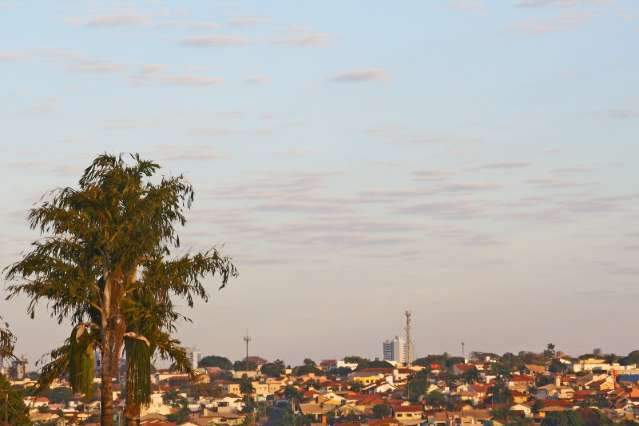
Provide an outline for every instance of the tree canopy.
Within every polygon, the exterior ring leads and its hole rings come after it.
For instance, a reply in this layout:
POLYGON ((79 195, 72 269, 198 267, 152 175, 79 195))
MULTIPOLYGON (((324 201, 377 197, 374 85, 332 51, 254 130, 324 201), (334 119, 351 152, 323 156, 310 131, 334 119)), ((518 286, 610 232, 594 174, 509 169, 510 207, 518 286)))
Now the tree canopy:
POLYGON ((199 367, 205 368, 206 367, 216 367, 220 368, 224 370, 233 370, 233 364, 227 357, 213 355, 209 355, 202 358, 199 363, 199 367))
POLYGON ((113 405, 111 383, 119 362, 120 353, 125 350, 127 360, 127 403, 137 404, 148 401, 150 390, 148 379, 151 357, 155 352, 187 370, 188 366, 184 350, 172 336, 176 322, 184 317, 176 311, 173 298, 183 299, 190 308, 196 298, 207 300, 209 295, 203 281, 206 276, 219 276, 222 288, 238 272, 230 259, 214 248, 201 253, 172 254, 181 245, 177 227, 186 225, 185 211, 191 208, 195 192, 183 177, 155 177, 161 167, 134 154, 128 157, 105 154, 97 157, 82 175, 77 186, 56 190, 30 211, 29 220, 31 228, 39 230, 43 236, 21 260, 6 269, 6 278, 14 283, 8 287, 11 298, 23 293, 29 298, 27 313, 34 318, 39 301, 45 300, 51 316, 59 322, 70 321, 73 329, 64 345, 50 352, 51 362, 43 368, 41 380, 43 386, 63 373, 68 373, 75 391, 87 393, 92 379, 92 358, 95 348, 100 351, 102 362, 101 381, 102 425, 111 425, 113 405))

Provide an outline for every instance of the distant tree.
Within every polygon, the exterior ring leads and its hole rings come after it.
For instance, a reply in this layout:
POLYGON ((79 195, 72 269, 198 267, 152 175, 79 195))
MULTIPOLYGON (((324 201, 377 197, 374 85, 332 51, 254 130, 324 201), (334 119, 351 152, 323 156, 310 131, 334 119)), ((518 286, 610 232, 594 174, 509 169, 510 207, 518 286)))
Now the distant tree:
POLYGON ((620 364, 623 365, 639 364, 639 350, 636 350, 632 351, 626 356, 620 359, 620 364))
POLYGON ((369 362, 369 360, 363 357, 352 355, 354 356, 347 356, 343 358, 344 362, 348 363, 365 364, 369 362))
POLYGON ((240 380, 240 392, 245 395, 251 395, 254 391, 253 385, 252 384, 252 380, 245 374, 240 380))
POLYGON ((249 361, 248 363, 244 360, 238 360, 234 362, 233 366, 233 370, 238 371, 247 371, 248 367, 248 371, 256 371, 257 369, 257 365, 255 362, 249 361))
POLYGON ((601 357, 603 353, 601 349, 602 348, 596 348, 592 350, 592 355, 596 357, 601 357))
POLYGON ((493 404, 512 404, 512 396, 506 382, 502 379, 498 378, 490 389, 491 396, 491 400, 493 404))
POLYGON ((224 393, 222 387, 214 383, 196 383, 191 385, 189 391, 189 395, 194 398, 207 397, 222 397, 224 393))
POLYGON ((467 383, 476 382, 479 380, 480 376, 479 371, 475 368, 470 368, 461 375, 462 379, 467 383))
POLYGON ((556 353, 555 349, 555 345, 553 343, 549 343, 543 353, 544 357, 545 357, 548 359, 554 358, 556 353))
POLYGON ((615 424, 611 420, 600 411, 599 410, 595 410, 588 408, 578 410, 578 413, 582 420, 585 426, 607 426, 615 424))
POLYGON ((380 419, 386 417, 388 417, 392 415, 392 407, 387 404, 375 404, 372 409, 373 413, 373 417, 380 419))
POLYGON ((417 402, 424 394, 426 390, 427 384, 426 378, 422 376, 413 377, 413 378, 409 380, 407 388, 408 397, 411 402, 417 402))
POLYGON ((73 392, 71 388, 63 387, 58 387, 56 388, 48 389, 44 392, 44 396, 48 398, 50 402, 57 404, 65 404, 73 399, 73 392))
POLYGON ((321 374, 321 370, 317 367, 315 362, 307 357, 303 362, 303 365, 295 367, 293 370, 293 374, 296 376, 300 376, 308 374, 321 374))
POLYGON ((423 358, 419 358, 413 361, 413 365, 430 368, 431 364, 432 364, 431 360, 427 357, 421 357, 423 358))
POLYGON ((276 378, 282 376, 285 372, 286 368, 284 362, 281 360, 276 360, 276 361, 262 365, 260 369, 261 373, 269 377, 276 378))
POLYGON ((542 421, 541 426, 585 426, 584 422, 578 413, 574 411, 565 411, 561 412, 552 412, 547 414, 542 421))
POLYGON ((226 357, 213 355, 209 355, 202 358, 199 363, 198 366, 202 368, 211 367, 216 367, 220 368, 224 370, 229 370, 233 369, 233 365, 231 361, 226 357))
POLYGON ((339 367, 337 368, 333 368, 328 371, 327 374, 337 377, 343 377, 341 378, 348 376, 352 371, 350 368, 346 367, 339 367))
POLYGON ((569 365, 562 362, 557 358, 553 358, 550 363, 547 370, 553 373, 566 373, 569 369, 569 365))
POLYGON ((430 392, 425 395, 424 401, 429 405, 433 407, 438 408, 445 406, 446 402, 446 398, 444 394, 437 390, 433 390, 435 391, 430 392))
MULTIPOLYGON (((381 360, 375 359, 377 360, 370 361, 362 368, 394 368, 392 364, 388 363, 387 361, 381 360)), ((358 369, 362 369, 359 367, 358 365, 358 369)))
POLYGON ((188 408, 186 400, 182 400, 179 405, 179 409, 174 413, 170 414, 166 416, 167 420, 174 423, 179 424, 185 423, 189 419, 190 415, 190 411, 188 408))
POLYGON ((461 357, 447 357, 444 364, 445 366, 446 367, 450 369, 451 368, 455 365, 458 364, 462 364, 466 362, 465 358, 461 357))
POLYGON ((24 426, 31 425, 31 421, 29 419, 28 410, 23 401, 23 393, 13 388, 4 376, 0 375, 0 424, 4 421, 5 417, 9 421, 8 425, 17 426, 24 426))

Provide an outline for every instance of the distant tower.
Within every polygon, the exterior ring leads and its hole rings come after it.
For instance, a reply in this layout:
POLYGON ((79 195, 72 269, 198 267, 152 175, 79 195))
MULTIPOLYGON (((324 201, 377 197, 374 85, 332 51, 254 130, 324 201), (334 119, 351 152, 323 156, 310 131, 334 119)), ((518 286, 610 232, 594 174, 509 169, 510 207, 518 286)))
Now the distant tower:
POLYGON ((405 336, 406 342, 406 365, 409 366, 412 364, 413 358, 413 343, 411 337, 411 319, 412 315, 410 311, 406 310, 405 312, 406 322, 405 328, 406 338, 405 336))
POLYGON ((246 345, 246 351, 245 366, 245 370, 248 371, 249 371, 249 343, 250 343, 252 339, 249 335, 247 329, 246 334, 243 338, 244 341, 246 345))
POLYGON ((466 362, 465 349, 465 344, 462 340, 461 344, 462 354, 463 359, 464 357, 464 362, 466 362))

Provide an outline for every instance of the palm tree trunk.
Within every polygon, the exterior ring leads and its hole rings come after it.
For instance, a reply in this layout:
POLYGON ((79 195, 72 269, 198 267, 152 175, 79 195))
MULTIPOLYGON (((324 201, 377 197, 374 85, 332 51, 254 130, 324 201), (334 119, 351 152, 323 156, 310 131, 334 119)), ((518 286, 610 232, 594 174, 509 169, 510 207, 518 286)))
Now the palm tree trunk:
POLYGON ((125 426, 136 426, 140 425, 140 417, 141 409, 140 404, 134 403, 136 402, 129 401, 127 396, 125 412, 126 417, 126 421, 125 426))
POLYGON ((112 384, 113 360, 110 344, 110 333, 105 332, 104 339, 102 344, 101 353, 102 357, 101 362, 101 426, 113 426, 113 417, 114 413, 112 384))

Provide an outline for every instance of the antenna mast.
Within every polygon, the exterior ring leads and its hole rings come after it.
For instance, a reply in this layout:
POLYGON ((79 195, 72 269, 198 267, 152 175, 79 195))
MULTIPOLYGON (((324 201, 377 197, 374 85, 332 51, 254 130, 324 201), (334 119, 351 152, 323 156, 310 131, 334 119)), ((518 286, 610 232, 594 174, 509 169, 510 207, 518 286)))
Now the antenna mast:
POLYGON ((249 369, 249 343, 251 342, 252 338, 249 336, 248 331, 249 330, 246 330, 246 334, 243 338, 243 339, 246 344, 246 352, 245 365, 245 369, 248 373, 249 369))
POLYGON ((406 338, 406 352, 407 350, 406 358, 406 362, 407 366, 411 366, 413 359, 412 361, 413 344, 411 338, 411 324, 412 318, 411 320, 412 315, 410 311, 406 310, 405 312, 406 322, 405 328, 406 338))

